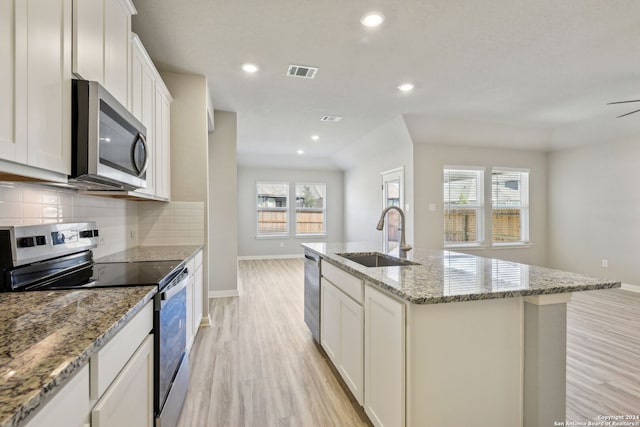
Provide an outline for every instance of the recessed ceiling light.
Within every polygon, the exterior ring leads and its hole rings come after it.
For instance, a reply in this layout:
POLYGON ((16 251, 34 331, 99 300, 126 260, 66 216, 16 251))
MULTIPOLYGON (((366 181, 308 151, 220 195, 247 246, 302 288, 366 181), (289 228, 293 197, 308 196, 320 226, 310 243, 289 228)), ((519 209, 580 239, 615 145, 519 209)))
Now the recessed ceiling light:
POLYGON ((249 63, 247 63, 242 65, 242 68, 245 72, 250 73, 254 73, 258 71, 259 69, 259 67, 257 65, 249 63))
POLYGON ((297 149, 297 154, 299 155, 303 155, 304 153, 304 151, 300 149, 298 151, 297 149))
POLYGON ((360 21, 362 25, 371 28, 381 25, 385 18, 383 14, 378 12, 369 12, 362 17, 360 21))
POLYGON ((414 84, 410 83, 404 83, 400 85, 399 84, 398 88, 400 91, 405 92, 409 92, 414 89, 414 84))
POLYGON ((314 135, 316 134, 312 135, 311 134, 311 139, 314 141, 318 141, 320 139, 319 135, 314 135))

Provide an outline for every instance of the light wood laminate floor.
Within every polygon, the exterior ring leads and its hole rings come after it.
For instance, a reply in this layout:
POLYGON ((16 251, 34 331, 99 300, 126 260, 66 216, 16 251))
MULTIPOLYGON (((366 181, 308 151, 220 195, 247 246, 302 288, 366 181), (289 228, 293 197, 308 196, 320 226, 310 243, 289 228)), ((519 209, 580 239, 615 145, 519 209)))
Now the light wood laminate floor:
MULTIPOLYGON (((210 302, 212 327, 201 328, 191 353, 191 374, 189 390, 178 427, 200 427, 337 426, 344 427, 369 425, 359 415, 315 345, 303 321, 303 262, 299 259, 239 261, 239 280, 242 291, 242 297, 215 299, 210 302)), ((575 293, 568 308, 567 420, 575 421, 594 421, 598 415, 640 414, 640 294, 620 290, 575 293)))
POLYGON ((568 307, 567 361, 567 419, 573 421, 597 421, 598 415, 640 415, 640 293, 632 292, 620 289, 589 292, 580 292, 573 295, 568 307))
POLYGON ((242 427, 293 426, 297 427, 318 426, 366 426, 315 345, 303 319, 303 263, 301 259, 239 261, 239 280, 242 291, 241 297, 216 299, 210 302, 211 327, 200 329, 191 353, 191 372, 189 389, 178 427, 242 427))

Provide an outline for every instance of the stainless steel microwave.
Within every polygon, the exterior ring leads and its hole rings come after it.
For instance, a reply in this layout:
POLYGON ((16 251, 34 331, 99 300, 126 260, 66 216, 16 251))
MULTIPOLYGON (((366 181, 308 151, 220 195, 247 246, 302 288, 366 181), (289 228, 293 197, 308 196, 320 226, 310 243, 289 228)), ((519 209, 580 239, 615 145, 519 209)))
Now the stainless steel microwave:
POLYGON ((104 88, 97 82, 81 80, 73 80, 72 91, 72 174, 69 178, 69 183, 80 188, 103 190, 130 190, 146 187, 146 172, 149 153, 146 141, 146 128, 121 104, 104 88))

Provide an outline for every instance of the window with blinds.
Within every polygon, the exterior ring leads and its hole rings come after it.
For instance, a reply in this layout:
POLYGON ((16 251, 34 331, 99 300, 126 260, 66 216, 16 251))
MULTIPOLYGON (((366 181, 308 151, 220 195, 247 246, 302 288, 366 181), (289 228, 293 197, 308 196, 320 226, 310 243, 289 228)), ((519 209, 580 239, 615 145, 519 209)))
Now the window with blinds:
POLYGON ((483 226, 484 196, 483 188, 484 174, 484 168, 467 168, 445 167, 443 180, 444 232, 444 242, 446 246, 469 246, 482 244, 484 239, 483 226))
POLYGON ((494 244, 528 243, 529 239, 529 170, 524 170, 501 168, 493 168, 492 173, 492 239, 494 244))
POLYGON ((322 235, 326 234, 326 184, 312 183, 295 183, 296 195, 296 235, 322 235))
POLYGON ((288 221, 289 213, 289 184, 280 182, 256 182, 256 189, 257 230, 257 236, 270 236, 287 235, 289 231, 289 225, 288 221))

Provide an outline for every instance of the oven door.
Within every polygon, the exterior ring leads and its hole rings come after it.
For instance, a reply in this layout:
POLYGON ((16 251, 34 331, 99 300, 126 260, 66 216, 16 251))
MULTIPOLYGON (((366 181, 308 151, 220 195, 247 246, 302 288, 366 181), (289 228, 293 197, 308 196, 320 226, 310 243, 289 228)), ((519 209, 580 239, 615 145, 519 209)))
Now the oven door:
MULTIPOLYGON (((181 364, 185 356, 186 342, 186 304, 188 275, 185 271, 168 286, 157 295, 156 306, 156 381, 155 406, 157 415, 162 412, 181 364)), ((183 395, 180 404, 185 399, 183 395)))

